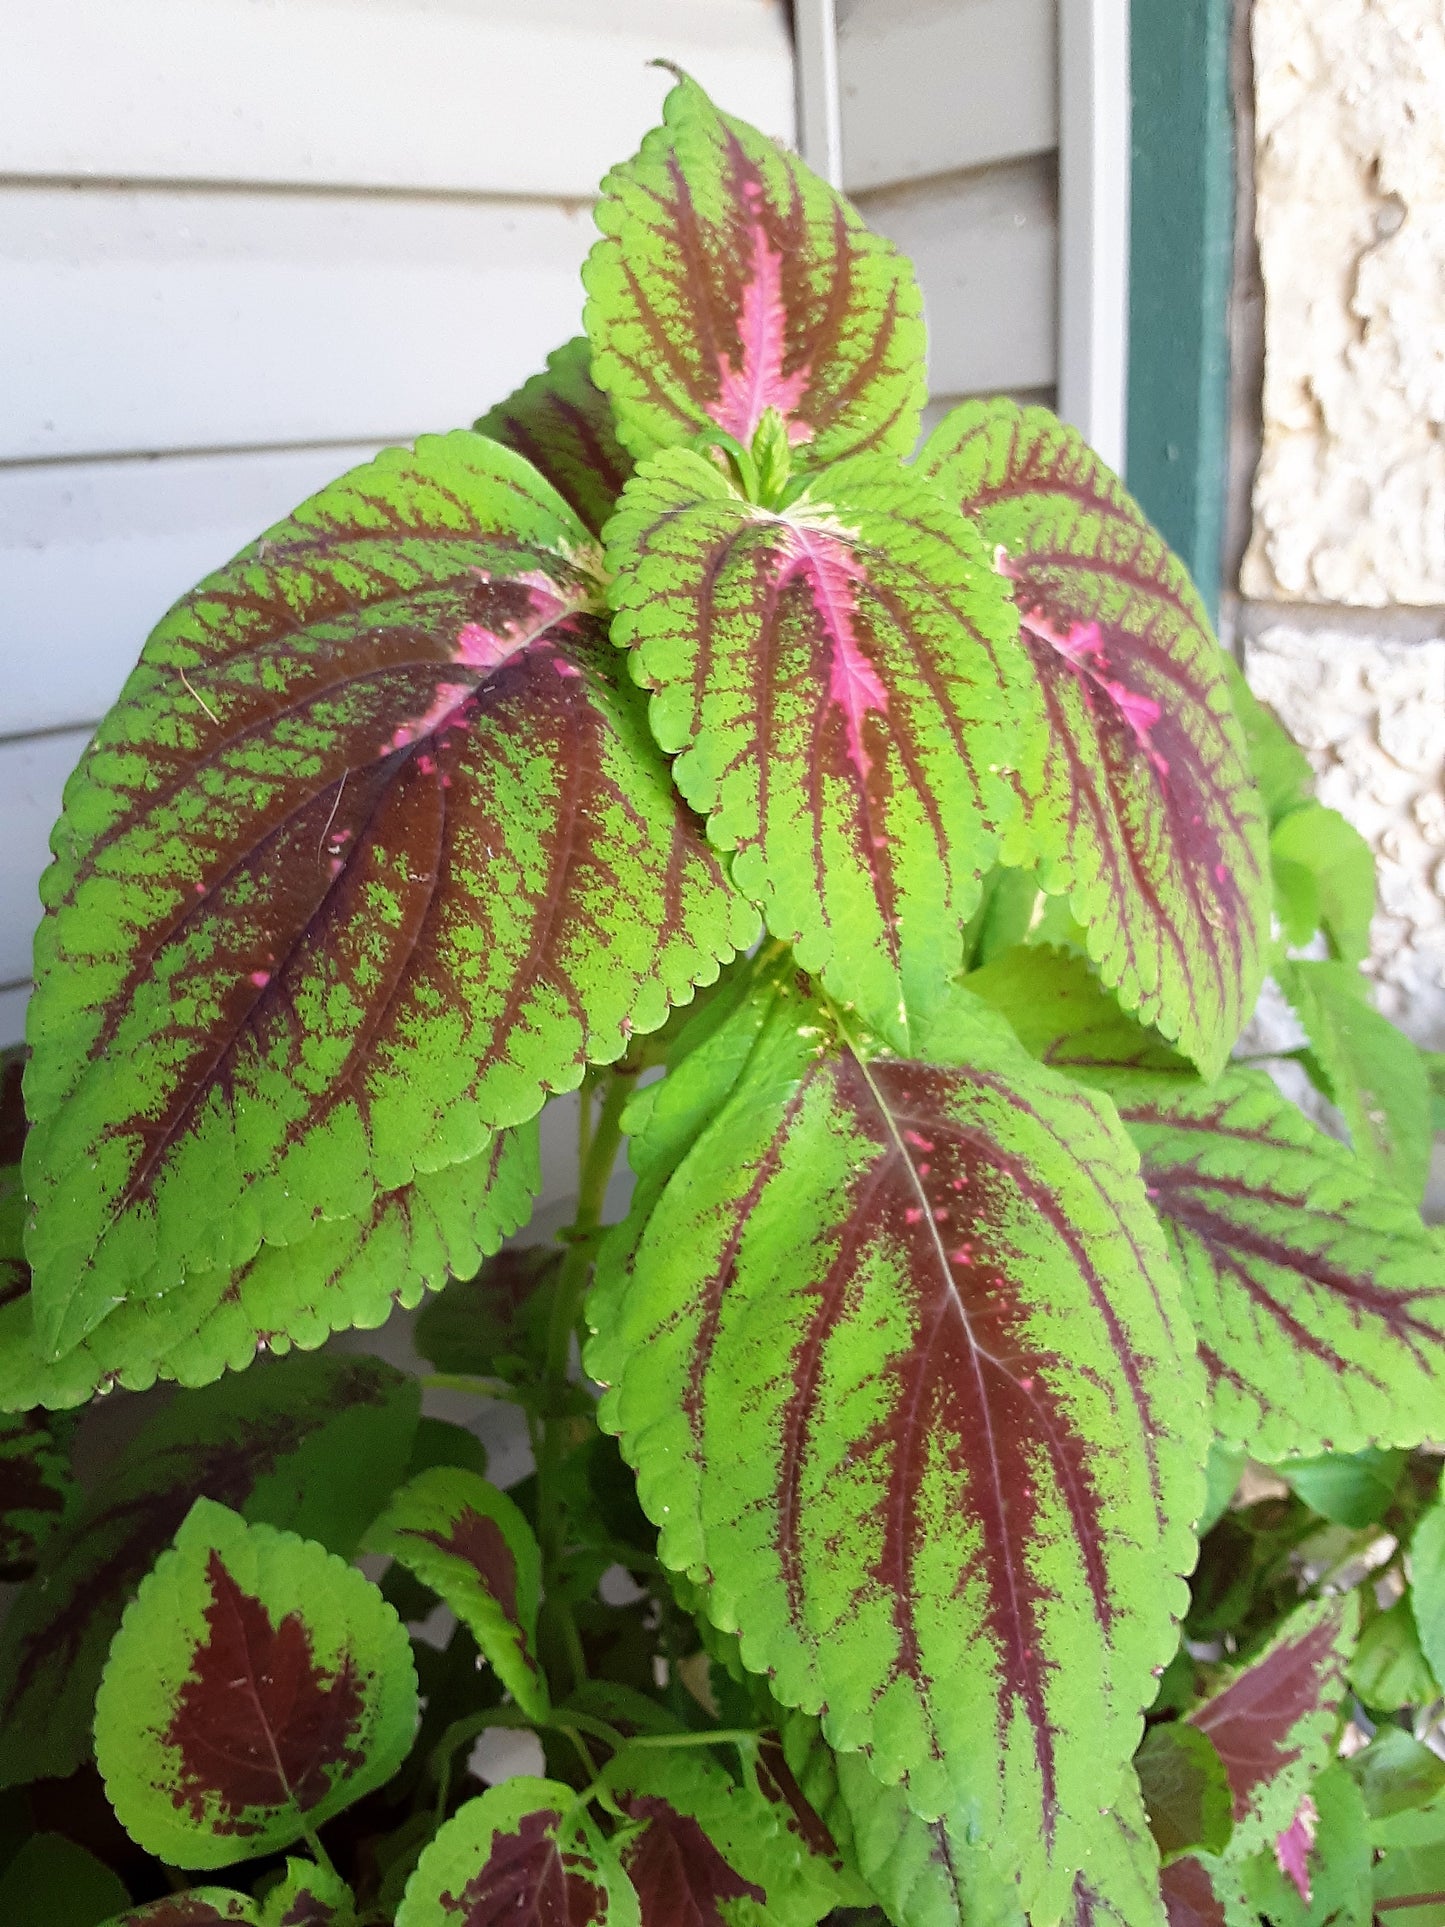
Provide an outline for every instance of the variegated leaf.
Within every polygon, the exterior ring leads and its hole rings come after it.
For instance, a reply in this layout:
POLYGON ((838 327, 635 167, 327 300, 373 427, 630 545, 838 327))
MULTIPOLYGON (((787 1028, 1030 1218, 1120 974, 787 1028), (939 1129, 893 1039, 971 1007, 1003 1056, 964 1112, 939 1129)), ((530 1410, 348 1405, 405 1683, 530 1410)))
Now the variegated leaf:
POLYGON ((117 1817, 136 1841, 163 1861, 186 1868, 223 1866, 283 1849, 389 1779, 410 1749, 419 1708, 408 1637, 396 1614, 364 1576, 314 1543, 243 1521, 224 1507, 200 1499, 136 1595, 113 1644, 96 1702, 96 1760, 117 1817))
POLYGON ((910 453, 925 395, 924 333, 919 292, 907 262, 831 188, 757 130, 718 111, 695 83, 683 77, 666 98, 663 126, 647 134, 637 157, 608 174, 596 216, 602 233, 584 268, 593 378, 612 398, 620 439, 638 457, 716 429, 749 447, 766 408, 777 410, 800 457, 818 464, 865 450, 910 453))
POLYGON ((1437 1434, 1445 1404, 1445 1244, 1405 1200, 1379 1184, 1349 1151, 1313 1126, 1262 1072, 1236 1068, 1209 1085, 1177 1075, 1075 1066, 1074 1074, 1107 1091, 1138 1148, 1151 1203, 1169 1240, 1212 1389, 1215 1431, 1266 1460, 1381 1444, 1414 1445, 1437 1434))
POLYGON ((1169 1927, 1259 1927, 1259 1916, 1246 1899, 1237 1870, 1232 1863, 1207 1855, 1190 1855, 1176 1861, 1162 1871, 1161 1886, 1169 1927))
MULTIPOLYGON (((819 1710, 832 1745, 866 1751, 880 1780, 907 1779, 910 1803, 927 1819, 947 1811, 1034 1909, 1061 1908, 1089 1854, 1098 1810, 1124 1781, 1155 1670, 1171 1655, 1200 1496, 1205 1421, 1191 1338, 1128 1143, 1105 1104, 1032 1063, 999 1019, 961 995, 924 1040, 931 1062, 899 1060, 861 1048, 785 962, 762 977, 754 995, 769 1006, 733 1088, 678 1164, 645 1220, 615 1234, 594 1296, 589 1370, 609 1389, 600 1416, 621 1437, 668 1564, 706 1584, 708 1612, 786 1705, 819 1710)), ((645 1133, 635 1153, 644 1201, 656 1192, 645 1133)))
POLYGON ((590 531, 599 536, 634 465, 617 440, 608 399, 590 378, 590 349, 584 337, 575 338, 549 356, 543 371, 475 422, 477 431, 518 451, 549 481, 590 531))
POLYGON ((1332 1754, 1339 1705, 1346 1689, 1346 1670, 1358 1626, 1358 1598, 1350 1593, 1309 1601, 1294 1612, 1267 1647, 1186 1717, 1211 1740, 1225 1767, 1233 1799, 1234 1829, 1229 1858, 1236 1861, 1273 1841, 1290 1823, 1303 1795, 1332 1754))
POLYGON ((594 549, 566 505, 519 456, 467 431, 385 453, 325 490, 180 603, 161 624, 70 783, 44 893, 26 1092, 34 1124, 26 1148, 35 1325, 42 1354, 62 1357, 123 1306, 171 1294, 197 1274, 228 1274, 330 1222, 366 1227, 419 1176, 483 1157, 493 1128, 519 1123, 691 993, 755 928, 676 799, 595 614, 594 549))
POLYGON ((616 641, 632 646, 634 676, 655 692, 649 717, 684 797, 707 818, 711 841, 732 854, 732 878, 801 962, 901 1049, 939 1003, 961 961, 961 927, 978 902, 979 880, 1040 770, 1045 738, 1038 694, 1006 590, 965 521, 890 463, 870 456, 833 468, 783 514, 760 510, 735 493, 714 465, 695 451, 668 450, 642 465, 608 531, 616 641))
POLYGON ((472 1632, 479 1650, 521 1708, 536 1719, 545 1719, 549 1706, 546 1682, 536 1654, 536 1625, 541 1592, 541 1554, 534 1534, 516 1503, 477 1474, 455 1467, 432 1467, 401 1488, 367 1535, 368 1550, 394 1556, 437 1594, 472 1632))
POLYGON ((920 458, 921 470, 974 520, 1012 591, 1053 729, 1044 792, 1031 811, 1031 845, 1043 889, 1065 894, 1107 985, 1211 1074, 1219 1069, 1255 1002, 1269 937, 1270 875, 1264 816, 1226 684, 1224 662, 1190 579, 1116 479, 1073 430, 1046 411, 1000 400, 965 403, 936 428, 920 458))
POLYGON ((267 1244, 237 1271, 189 1272, 182 1286, 161 1296, 133 1298, 116 1307, 79 1345, 54 1362, 44 1356, 36 1339, 26 1267, 18 1290, 0 1304, 0 1411, 40 1404, 62 1408, 80 1405, 100 1389, 145 1390, 160 1379, 196 1388, 247 1364, 260 1352, 318 1348, 334 1330, 379 1327, 396 1308, 410 1308, 453 1277, 468 1278, 529 1217, 539 1181, 536 1121, 491 1135, 481 1156, 418 1175, 412 1183, 377 1195, 362 1218, 322 1219, 305 1235, 286 1245, 267 1244))

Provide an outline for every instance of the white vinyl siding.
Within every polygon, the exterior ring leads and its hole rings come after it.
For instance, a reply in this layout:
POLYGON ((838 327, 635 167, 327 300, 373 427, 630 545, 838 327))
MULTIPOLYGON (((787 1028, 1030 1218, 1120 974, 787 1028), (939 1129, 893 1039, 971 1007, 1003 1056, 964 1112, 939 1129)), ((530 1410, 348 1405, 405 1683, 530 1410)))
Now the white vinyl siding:
POLYGON ((599 178, 656 120, 669 77, 647 64, 660 55, 691 71, 727 107, 784 139, 793 136, 793 58, 778 0, 225 0, 7 0, 0 84, 0 824, 0 1045, 20 1037, 38 881, 66 773, 169 602, 328 479, 383 444, 466 423, 524 378, 580 323, 578 269, 593 235, 589 206, 599 178))

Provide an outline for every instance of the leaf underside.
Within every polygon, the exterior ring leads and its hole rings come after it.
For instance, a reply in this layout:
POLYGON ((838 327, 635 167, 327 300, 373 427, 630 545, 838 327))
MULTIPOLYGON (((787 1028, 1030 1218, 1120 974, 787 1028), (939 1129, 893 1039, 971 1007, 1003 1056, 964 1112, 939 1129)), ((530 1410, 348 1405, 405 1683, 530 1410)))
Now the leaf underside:
POLYGON ((172 1865, 212 1868, 282 1849, 391 1777, 411 1746, 418 1707, 409 1640, 394 1612, 361 1574, 313 1543, 244 1522, 225 1508, 202 1499, 136 1595, 113 1644, 96 1707, 96 1756, 115 1813, 138 1843, 172 1865))
POLYGON ((784 513, 762 511, 735 494, 716 468, 696 451, 669 450, 642 465, 608 530, 615 640, 631 646, 633 675, 654 692, 649 719, 683 796, 708 819, 709 838, 731 856, 732 881, 761 907, 772 934, 794 945, 798 960, 902 1050, 942 1000, 961 961, 961 927, 978 902, 979 880, 1019 812, 1019 793, 1037 782, 1044 746, 1043 716, 1006 589, 967 523, 887 461, 868 456, 834 468, 784 513))
POLYGON ((730 1091, 708 1090, 709 1121, 684 1148, 657 1100, 657 1154, 673 1171, 657 1197, 647 1129, 635 1147, 641 1213, 610 1241, 592 1303, 588 1370, 609 1389, 600 1416, 621 1438, 667 1562, 708 1586, 708 1611, 785 1704, 817 1711, 834 1746, 865 1749, 881 1781, 907 1780, 910 1802, 927 1819, 947 1810, 1035 1906, 1062 1905, 1103 1801, 1124 1778, 1155 1667, 1167 1660, 1188 1566, 1204 1450, 1202 1402, 1187 1329, 1126 1141, 1096 1099, 1033 1065, 997 1019, 963 999, 929 1040, 933 1064, 860 1056, 784 964, 731 1022, 755 1041, 730 1091))
POLYGON ((588 530, 599 537, 633 468, 632 461, 617 441, 609 401, 590 379, 590 350, 585 337, 576 337, 550 355, 543 371, 476 421, 475 430, 519 452, 554 487, 588 530))
POLYGON ((755 129, 718 112, 697 85, 685 79, 666 98, 663 126, 645 136, 639 155, 606 176, 596 218, 602 233, 584 268, 593 379, 611 396, 620 439, 638 457, 718 429, 748 447, 766 409, 780 413, 799 459, 818 464, 867 450, 910 454, 925 394, 922 302, 909 266, 836 192, 755 129))
POLYGON ((1156 1026, 1211 1075, 1221 1067, 1256 999, 1269 938, 1270 876, 1264 816, 1226 684, 1224 661, 1187 574, 1118 482, 1074 431, 1046 411, 998 400, 962 404, 933 432, 919 459, 922 472, 974 520, 1013 593, 1052 729, 1042 799, 1031 808, 1031 842, 1042 888, 1066 895, 1104 980, 1143 1021, 1156 1026))
POLYGON ((609 1061, 716 970, 756 928, 674 795, 594 609, 595 549, 564 503, 519 456, 466 431, 390 451, 326 489, 181 602, 161 624, 70 783, 44 891, 25 1088, 33 1122, 26 1153, 35 1329, 42 1353, 61 1357, 132 1301, 170 1295, 346 1220, 364 1232, 388 1194, 487 1153, 495 1129, 531 1119, 551 1090, 575 1087, 589 1060, 609 1061))

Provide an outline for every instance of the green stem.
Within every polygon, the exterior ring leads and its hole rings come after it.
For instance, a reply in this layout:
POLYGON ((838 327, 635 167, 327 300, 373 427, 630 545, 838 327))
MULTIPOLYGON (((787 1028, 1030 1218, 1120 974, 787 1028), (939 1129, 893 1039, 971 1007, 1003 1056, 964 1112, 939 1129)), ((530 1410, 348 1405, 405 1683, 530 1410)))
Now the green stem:
POLYGON ((572 1341, 579 1323, 610 1178, 622 1140, 622 1114, 633 1088, 635 1071, 615 1068, 606 1075, 601 1102, 594 1119, 591 1091, 583 1089, 579 1135, 580 1166, 576 1217, 563 1236, 568 1246, 558 1279, 549 1320, 542 1408, 542 1431, 537 1463, 537 1511, 543 1562, 544 1606, 564 1645, 575 1686, 580 1687, 587 1677, 584 1655, 575 1620, 560 1587, 564 1548, 558 1480, 566 1443, 562 1423, 572 1341))
POLYGON ((424 1389, 452 1390, 482 1398, 529 1406, 532 1402, 530 1393, 520 1390, 503 1379, 479 1375, 447 1373, 430 1373, 422 1376, 420 1381, 424 1389))
POLYGON ((309 1827, 304 1827, 302 1837, 313 1859, 319 1868, 339 1884, 343 1884, 335 1866, 315 1831, 309 1827))

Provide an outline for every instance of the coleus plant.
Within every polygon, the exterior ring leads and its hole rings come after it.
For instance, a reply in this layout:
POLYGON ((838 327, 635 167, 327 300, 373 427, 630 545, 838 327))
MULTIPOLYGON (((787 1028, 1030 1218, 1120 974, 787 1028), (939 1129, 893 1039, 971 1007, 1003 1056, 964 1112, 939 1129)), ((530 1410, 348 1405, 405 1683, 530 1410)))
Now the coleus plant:
MULTIPOLYGON (((6 1176, 0 1355, 13 1568, 33 1573, 0 1650, 0 1778, 87 1774, 90 1751, 134 1849, 130 1922, 814 1922, 835 1908, 877 1908, 898 1924, 1277 1919, 1309 1906, 1319 1816, 1342 1815, 1319 1886, 1368 1892, 1373 1812, 1336 1753, 1360 1608, 1337 1584, 1296 1605, 1328 1491, 1363 1480, 1411 1523, 1426 1501, 1405 1452, 1445 1430, 1445 1253, 1417 1213, 1430 1127, 1426 1068, 1365 996, 1370 858, 1221 653, 1184 570, 1080 436, 1042 409, 969 401, 917 445, 925 389, 922 303, 907 263, 809 170, 679 79, 660 127, 602 186, 582 337, 475 427, 387 451, 310 499, 167 615, 69 784, 44 893, 24 1081, 23 1181, 6 1176), (415 1383, 374 1361, 298 1355, 447 1286, 418 1328, 437 1381, 522 1408, 537 1469, 510 1497, 487 1482, 470 1433, 417 1417, 415 1383), (185 1388, 96 1491, 70 1493, 62 1415, 104 1390, 185 1388), (1270 969, 1305 1027, 1299 1057, 1353 1140, 1327 1136, 1233 1049, 1270 969), (543 1104, 581 1087, 578 1210, 559 1247, 498 1251, 530 1215, 543 1104), (465 1750, 492 1728, 538 1735, 542 1768, 465 1799, 465 1750), (1285 1530, 1224 1508, 1245 1455, 1299 1469, 1285 1530), (636 1184, 625 1220, 604 1226, 606 1187, 625 1134, 636 1184), (1238 1665, 1204 1665, 1226 1599, 1238 1665), (596 1586, 620 1565, 633 1598, 608 1606, 596 1586), (599 1404, 569 1367, 579 1326, 599 1404)), ((1367 1676, 1427 1696, 1441 1632, 1436 1606, 1411 1660, 1383 1633, 1367 1676)))

